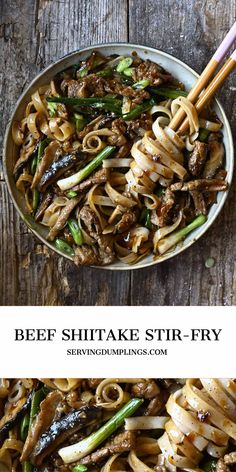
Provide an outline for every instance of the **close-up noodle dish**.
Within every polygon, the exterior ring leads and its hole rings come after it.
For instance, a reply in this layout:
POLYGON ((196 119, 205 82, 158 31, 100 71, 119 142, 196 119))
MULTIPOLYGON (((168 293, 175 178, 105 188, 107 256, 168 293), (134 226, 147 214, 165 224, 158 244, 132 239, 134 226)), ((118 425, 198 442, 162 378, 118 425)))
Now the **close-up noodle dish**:
POLYGON ((86 59, 55 75, 49 84, 38 88, 32 95, 21 120, 13 122, 12 135, 17 148, 13 173, 17 189, 24 195, 25 208, 37 224, 48 228, 47 239, 60 252, 72 258, 77 265, 107 265, 119 260, 126 264, 134 264, 147 255, 153 254, 154 260, 171 251, 191 232, 205 223, 211 206, 217 203, 217 192, 227 190, 225 163, 225 151, 221 132, 222 124, 210 103, 198 115, 196 107, 189 101, 184 85, 160 66, 148 59, 142 60, 135 51, 129 56, 105 56, 95 51, 86 59), (183 110, 188 120, 188 130, 183 134, 172 128, 171 122, 179 109, 183 110))
POLYGON ((0 472, 7 472, 176 472, 181 471, 208 472, 229 472, 236 468, 236 384, 235 379, 206 379, 0 379, 0 472))

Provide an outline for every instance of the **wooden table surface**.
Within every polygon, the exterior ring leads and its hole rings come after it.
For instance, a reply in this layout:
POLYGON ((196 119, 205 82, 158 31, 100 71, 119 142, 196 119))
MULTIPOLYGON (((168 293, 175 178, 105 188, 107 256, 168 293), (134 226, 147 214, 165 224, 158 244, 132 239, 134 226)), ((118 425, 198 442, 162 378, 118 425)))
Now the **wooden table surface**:
MULTIPOLYGON (((125 41, 153 46, 176 56, 200 72, 206 64, 236 18, 236 0, 41 0, 9 0, 0 2, 0 50, 1 66, 0 70, 1 132, 3 137, 7 121, 18 96, 42 68, 69 52, 88 45, 116 41, 125 41)), ((226 205, 214 224, 204 237, 185 252, 174 258, 149 269, 115 272, 89 268, 79 268, 49 251, 29 232, 18 216, 12 204, 1 171, 0 178, 0 231, 1 305, 236 305, 236 184, 235 177, 226 205), (210 257, 215 258, 215 266, 209 270, 205 266, 205 260, 210 257)), ((234 133, 236 129, 236 73, 227 80, 219 96, 223 103, 234 133)))

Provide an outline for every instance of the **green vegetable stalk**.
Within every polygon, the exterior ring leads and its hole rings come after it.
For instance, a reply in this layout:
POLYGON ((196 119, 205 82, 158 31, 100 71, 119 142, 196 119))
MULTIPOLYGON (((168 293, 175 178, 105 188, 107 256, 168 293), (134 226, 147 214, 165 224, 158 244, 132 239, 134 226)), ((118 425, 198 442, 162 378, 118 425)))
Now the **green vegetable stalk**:
POLYGON ((183 228, 175 232, 174 232, 162 239, 157 243, 157 247, 160 254, 162 254, 169 250, 172 247, 182 240, 192 231, 202 225, 206 222, 207 218, 205 215, 200 215, 195 219, 190 223, 190 224, 183 228))
POLYGON ((67 178, 59 180, 57 183, 61 190, 67 190, 78 184, 87 177, 101 164, 103 160, 110 156, 111 153, 115 150, 115 146, 107 146, 89 163, 83 168, 76 173, 72 175, 67 178))
POLYGON ((138 105, 132 110, 128 113, 123 115, 123 119, 126 121, 132 120, 136 118, 141 114, 146 111, 147 111, 152 108, 151 107, 155 105, 155 102, 152 98, 151 100, 147 100, 142 103, 143 104, 138 105))
POLYGON ((117 72, 121 73, 125 70, 130 67, 133 61, 134 60, 130 57, 127 57, 123 59, 118 63, 116 70, 117 70, 117 72))
POLYGON ((187 97, 188 93, 188 92, 181 90, 174 89, 161 87, 156 88, 150 87, 150 92, 156 95, 159 95, 167 98, 174 99, 179 98, 177 97, 182 96, 187 97))
POLYGON ((68 220, 68 225, 73 238, 76 244, 80 246, 81 245, 83 244, 83 238, 81 229, 79 226, 78 222, 74 219, 73 220, 72 218, 68 220))
POLYGON ((121 426, 124 422, 126 418, 131 416, 140 406, 143 402, 143 399, 133 398, 126 404, 110 419, 99 429, 86 438, 77 443, 70 446, 65 447, 59 450, 59 454, 65 463, 70 463, 79 460, 84 457, 95 449, 103 442, 121 426))
POLYGON ((67 243, 63 240, 58 238, 55 241, 55 245, 58 250, 65 253, 66 254, 72 257, 74 257, 74 251, 72 247, 67 243))
POLYGON ((107 96, 105 97, 90 97, 86 98, 74 97, 47 97, 47 101, 51 103, 51 102, 58 103, 63 103, 66 105, 77 107, 84 107, 86 106, 92 108, 103 109, 114 112, 120 115, 121 111, 122 101, 112 96, 107 96))

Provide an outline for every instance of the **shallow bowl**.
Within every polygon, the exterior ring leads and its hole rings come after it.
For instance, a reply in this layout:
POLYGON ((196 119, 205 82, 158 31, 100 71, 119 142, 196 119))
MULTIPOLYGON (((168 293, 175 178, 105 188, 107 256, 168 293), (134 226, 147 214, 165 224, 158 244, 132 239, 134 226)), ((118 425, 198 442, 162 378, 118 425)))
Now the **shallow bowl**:
MULTIPOLYGON (((54 245, 46 240, 48 229, 39 224, 35 223, 32 217, 26 213, 24 197, 16 188, 13 176, 13 168, 16 160, 17 148, 13 141, 11 133, 11 127, 14 120, 20 120, 24 114, 26 105, 30 100, 32 93, 41 86, 49 83, 53 76, 77 62, 88 57, 93 50, 99 51, 105 55, 117 54, 120 55, 130 55, 133 51, 137 51, 138 55, 144 59, 149 59, 159 64, 185 85, 188 91, 193 85, 198 75, 193 69, 178 59, 162 51, 149 47, 134 44, 120 43, 110 43, 101 45, 91 46, 71 53, 65 56, 43 70, 37 76, 30 84, 18 100, 7 127, 4 143, 3 158, 4 171, 7 184, 14 204, 18 212, 31 231, 46 245, 62 256, 71 259, 70 257, 57 250, 54 245)), ((189 234, 183 242, 174 249, 154 260, 153 255, 147 256, 136 264, 130 266, 118 261, 108 266, 101 268, 113 270, 127 270, 147 267, 161 262, 179 254, 184 251, 202 236, 214 222, 221 210, 228 195, 228 192, 219 192, 217 196, 217 203, 211 206, 206 223, 189 234)), ((233 172, 234 153, 232 136, 230 126, 228 120, 222 107, 218 100, 214 100, 214 109, 223 124, 223 137, 225 149, 225 167, 227 171, 227 180, 230 185, 232 180, 233 172)))

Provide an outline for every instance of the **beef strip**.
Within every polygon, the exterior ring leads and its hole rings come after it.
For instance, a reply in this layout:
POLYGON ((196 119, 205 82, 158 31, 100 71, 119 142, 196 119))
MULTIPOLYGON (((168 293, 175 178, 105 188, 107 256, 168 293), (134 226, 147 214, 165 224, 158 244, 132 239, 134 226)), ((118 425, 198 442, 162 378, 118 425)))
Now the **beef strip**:
POLYGON ((111 263, 115 258, 113 247, 113 243, 111 235, 103 235, 101 225, 97 216, 90 208, 88 205, 84 205, 80 212, 80 217, 91 237, 97 242, 100 260, 101 261, 96 263, 104 265, 111 263))
POLYGON ((120 220, 115 226, 115 232, 120 233, 122 233, 126 231, 132 227, 137 221, 137 213, 131 210, 127 210, 122 216, 120 220))
POLYGON ((159 394, 150 400, 150 401, 144 413, 144 416, 155 416, 161 413, 161 412, 165 407, 166 402, 169 396, 169 394, 167 391, 163 390, 161 390, 159 394))
POLYGON ((103 168, 90 175, 90 177, 79 184, 72 188, 73 191, 81 192, 88 189, 89 188, 93 186, 91 185, 97 184, 106 183, 108 179, 109 175, 109 169, 103 168))
POLYGON ((36 145, 30 146, 27 150, 23 149, 20 150, 20 156, 15 165, 14 168, 13 172, 15 180, 17 180, 24 169, 28 164, 33 157, 37 155, 38 149, 38 142, 36 145))
POLYGON ((210 179, 214 177, 218 169, 222 168, 225 151, 224 151, 224 144, 219 140, 219 137, 217 133, 211 133, 209 137, 208 143, 209 153, 209 157, 205 165, 203 172, 203 177, 206 178, 210 179))
POLYGON ((138 137, 142 137, 144 135, 144 131, 146 130, 150 130, 152 127, 152 119, 150 113, 142 113, 137 119, 128 121, 127 124, 127 135, 132 139, 134 139, 138 137))
POLYGON ((143 379, 142 381, 137 383, 137 384, 132 385, 131 391, 134 396, 140 398, 149 399, 149 400, 155 397, 160 393, 160 389, 154 380, 146 379, 148 380, 143 379))
POLYGON ((207 214, 207 210, 203 194, 197 190, 192 190, 194 191, 190 191, 190 196, 191 194, 194 204, 195 210, 195 214, 198 215, 202 214, 206 215, 207 214))
POLYGON ((54 421, 59 403, 62 401, 63 395, 58 391, 54 391, 49 393, 45 399, 41 402, 40 406, 40 410, 35 419, 28 433, 23 449, 21 456, 21 461, 26 461, 33 450, 38 440, 41 435, 50 425, 54 421))
POLYGON ((45 211, 52 201, 53 197, 53 192, 47 192, 49 193, 45 193, 41 202, 35 214, 35 221, 38 222, 42 218, 45 211))
POLYGON ((163 70, 158 64, 154 63, 149 60, 144 60, 146 61, 142 61, 140 65, 133 70, 132 77, 134 81, 146 80, 150 80, 150 85, 157 86, 161 84, 169 82, 172 78, 172 76, 164 71, 163 70))
POLYGON ((79 202, 81 198, 82 197, 78 197, 71 199, 63 208, 55 224, 50 230, 47 236, 47 240, 49 241, 53 241, 61 230, 63 229, 71 213, 76 206, 79 202))
POLYGON ((79 97, 84 98, 88 96, 88 93, 86 89, 86 85, 83 81, 81 82, 71 79, 66 79, 62 81, 61 86, 61 91, 62 89, 63 93, 67 93, 67 96, 70 97, 79 97))
POLYGON ((197 179, 199 180, 194 180, 187 182, 180 182, 173 184, 169 187, 172 192, 179 191, 189 191, 196 190, 204 192, 220 191, 224 191, 228 189, 228 185, 227 182, 221 180, 215 179, 197 179))
POLYGON ((169 188, 168 187, 162 197, 162 202, 161 204, 156 211, 153 211, 151 217, 151 222, 156 225, 160 227, 163 227, 170 223, 170 213, 172 209, 175 204, 175 196, 169 188))
POLYGON ((111 440, 107 442, 104 446, 91 454, 88 455, 81 459, 79 463, 89 465, 95 464, 99 462, 109 456, 113 454, 119 454, 124 452, 129 451, 135 447, 135 443, 136 437, 135 433, 131 431, 126 431, 117 435, 111 440))
POLYGON ((188 168, 192 175, 194 176, 198 176, 200 175, 206 160, 207 152, 208 148, 207 144, 204 143, 199 141, 195 141, 194 149, 190 155, 188 162, 188 168))
POLYGON ((32 188, 36 188, 38 185, 42 177, 45 172, 49 167, 59 156, 61 152, 61 147, 59 143, 55 140, 53 140, 45 149, 45 150, 36 170, 32 184, 32 188))
POLYGON ((108 137, 108 140, 109 144, 118 146, 119 147, 123 146, 126 144, 127 140, 125 136, 124 135, 126 131, 126 125, 123 119, 121 118, 117 118, 119 119, 115 119, 112 123, 111 130, 114 134, 108 137))

